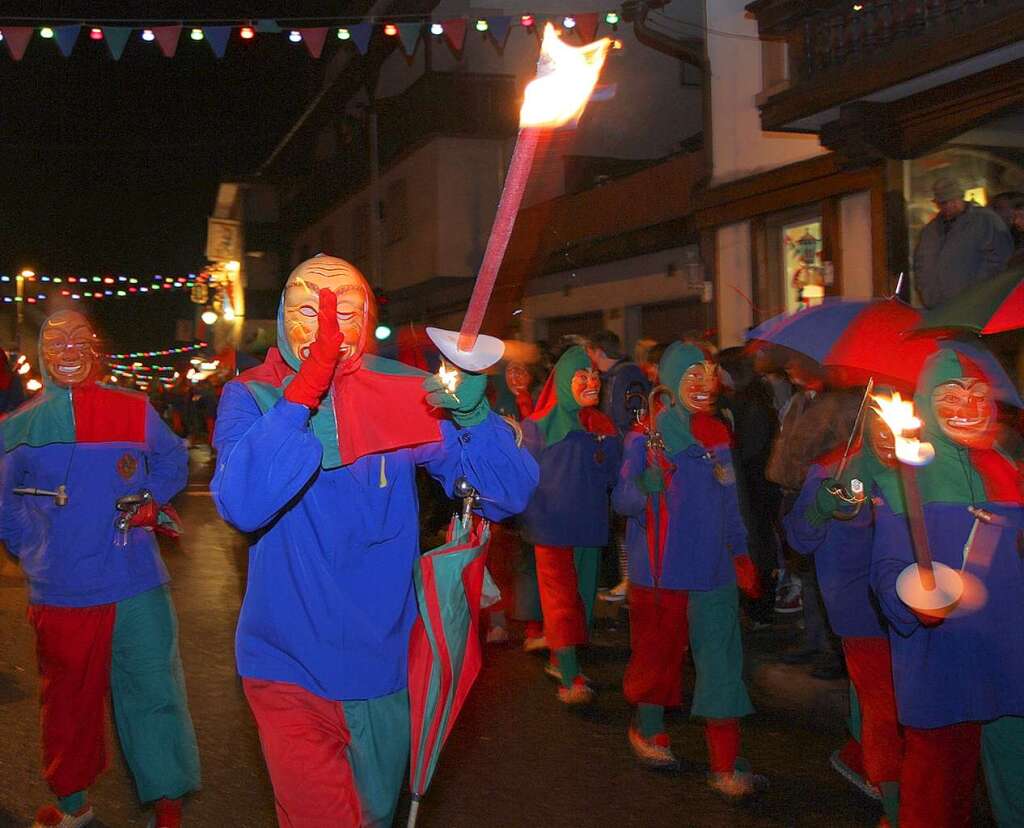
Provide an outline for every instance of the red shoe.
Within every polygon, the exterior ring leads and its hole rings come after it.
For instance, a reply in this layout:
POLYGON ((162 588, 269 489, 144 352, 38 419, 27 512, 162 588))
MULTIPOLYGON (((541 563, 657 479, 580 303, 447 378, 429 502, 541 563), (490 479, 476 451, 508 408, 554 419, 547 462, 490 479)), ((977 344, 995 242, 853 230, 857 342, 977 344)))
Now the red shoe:
POLYGON ((182 803, 180 799, 165 799, 157 800, 154 807, 155 819, 153 824, 154 828, 180 828, 182 821, 182 803))
POLYGON ((93 809, 87 804, 75 814, 65 813, 55 806, 51 805, 40 808, 36 815, 32 828, 80 828, 91 822, 94 817, 93 809))
POLYGON ((679 767, 678 759, 671 750, 669 738, 667 733, 659 733, 649 739, 642 736, 636 728, 630 727, 628 735, 631 748, 641 763, 648 767, 660 769, 674 769, 679 767))
POLYGON ((585 705, 591 703, 595 698, 595 692, 582 676, 577 676, 571 688, 560 687, 557 694, 558 700, 567 705, 585 705))

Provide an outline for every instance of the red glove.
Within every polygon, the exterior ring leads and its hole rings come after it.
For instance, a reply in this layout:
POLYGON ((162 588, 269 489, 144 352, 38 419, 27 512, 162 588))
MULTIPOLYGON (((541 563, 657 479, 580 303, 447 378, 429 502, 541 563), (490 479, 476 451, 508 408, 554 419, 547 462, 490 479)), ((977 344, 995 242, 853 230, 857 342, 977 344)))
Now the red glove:
POLYGON ((159 506, 151 499, 141 505, 132 516, 129 523, 130 527, 154 528, 157 524, 159 512, 159 506))
POLYGON ((732 557, 738 586, 745 596, 751 600, 758 600, 762 594, 762 587, 758 573, 749 555, 745 553, 732 557))
POLYGON ((340 354, 340 348, 344 340, 339 328, 337 316, 337 297, 333 291, 325 288, 320 290, 317 337, 310 347, 309 357, 302 362, 298 372, 284 392, 285 399, 304 405, 312 410, 317 408, 330 387, 340 354))

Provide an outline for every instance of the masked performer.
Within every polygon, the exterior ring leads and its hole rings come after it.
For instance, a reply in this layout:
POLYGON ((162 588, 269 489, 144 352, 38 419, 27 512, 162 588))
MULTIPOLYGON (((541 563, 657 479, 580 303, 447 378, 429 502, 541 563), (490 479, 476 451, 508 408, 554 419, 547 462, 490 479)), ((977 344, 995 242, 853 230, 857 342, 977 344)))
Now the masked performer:
POLYGON ((841 639, 848 672, 860 710, 860 742, 867 781, 879 790, 888 823, 895 826, 898 819, 900 762, 903 752, 903 740, 897 717, 887 628, 869 584, 875 521, 870 499, 874 479, 885 469, 896 465, 892 433, 873 410, 867 414, 866 427, 868 438, 846 468, 843 487, 831 475, 840 461, 841 449, 830 453, 812 465, 798 499, 784 520, 789 545, 800 554, 812 555, 830 626, 841 639), (859 480, 867 497, 858 508, 850 503, 848 495, 853 478, 859 480))
POLYGON ((535 462, 516 443, 512 427, 491 412, 484 397, 486 377, 467 375, 453 392, 444 391, 436 377, 365 352, 372 311, 372 292, 360 272, 344 260, 320 255, 297 266, 286 283, 278 318, 278 344, 261 365, 224 386, 215 438, 219 461, 212 487, 219 511, 233 526, 255 534, 236 640, 236 662, 257 723, 282 827, 391 825, 409 749, 408 646, 416 609, 412 570, 419 553, 415 468, 421 464, 452 493, 455 480, 464 476, 480 493, 484 516, 497 521, 523 509, 538 477, 535 462), (441 416, 441 407, 451 410, 451 421, 441 416))
POLYGON ((665 445, 663 450, 639 433, 627 436, 623 466, 612 498, 616 511, 628 517, 627 538, 629 547, 631 656, 624 679, 625 697, 639 709, 629 733, 631 747, 643 763, 657 767, 676 766, 664 725, 664 709, 682 704, 682 672, 688 644, 692 649, 697 678, 690 715, 704 719, 713 787, 730 798, 752 794, 764 780, 738 767, 741 717, 754 712, 742 676, 743 656, 739 622, 737 585, 756 597, 758 575, 746 551, 746 534, 739 511, 728 429, 712 415, 718 392, 717 368, 697 346, 675 342, 665 352, 658 367, 661 381, 671 391, 673 405, 662 408, 654 420, 665 445))
POLYGON ((153 535, 159 511, 187 482, 187 451, 183 442, 168 430, 143 394, 99 385, 100 359, 95 334, 86 317, 66 310, 49 317, 39 336, 46 390, 0 422, 3 455, 0 488, 0 539, 20 562, 29 583, 29 620, 35 628, 41 687, 44 775, 58 803, 41 809, 34 825, 72 828, 90 823, 94 815, 86 791, 106 767, 105 708, 109 691, 121 745, 142 802, 155 804, 157 828, 180 825, 182 796, 199 788, 199 762, 177 645, 176 617, 166 585, 169 579, 153 535), (151 495, 125 530, 116 528, 118 499, 146 492, 151 495))
POLYGON ((621 456, 621 442, 613 422, 597 409, 601 382, 582 346, 572 346, 560 357, 542 391, 534 412, 523 424, 524 442, 541 466, 541 481, 522 519, 529 539, 534 545, 546 640, 554 659, 547 670, 561 682, 557 697, 566 704, 589 703, 595 694, 580 671, 576 648, 587 642, 596 592, 601 548, 609 541, 608 496, 616 478, 621 456))
POLYGON ((901 483, 894 472, 876 478, 883 500, 877 511, 871 576, 873 585, 889 624, 897 708, 907 742, 900 776, 900 828, 971 826, 971 812, 984 725, 985 768, 993 807, 1000 825, 1024 825, 1024 637, 1024 567, 1019 550, 1024 521, 1020 466, 1003 452, 996 440, 997 400, 1019 406, 1019 399, 996 360, 976 346, 946 342, 926 363, 917 387, 914 410, 923 423, 922 439, 934 445, 935 459, 916 471, 932 558, 960 572, 965 586, 963 597, 951 612, 929 615, 913 611, 897 594, 897 578, 913 560, 909 521, 921 517, 907 514, 901 483))

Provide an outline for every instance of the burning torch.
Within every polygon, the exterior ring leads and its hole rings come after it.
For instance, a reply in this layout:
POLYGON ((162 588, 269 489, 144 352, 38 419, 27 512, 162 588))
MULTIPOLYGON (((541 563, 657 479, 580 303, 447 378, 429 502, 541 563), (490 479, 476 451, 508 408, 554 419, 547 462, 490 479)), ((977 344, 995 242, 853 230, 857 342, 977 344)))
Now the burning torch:
POLYGON ((553 26, 549 23, 545 27, 536 77, 526 88, 520 114, 520 128, 489 239, 466 314, 459 333, 428 326, 426 333, 446 358, 461 369, 476 372, 484 371, 503 357, 504 345, 500 339, 479 333, 502 261, 511 235, 529 177, 536 149, 543 130, 557 128, 581 116, 595 86, 612 42, 607 37, 578 48, 569 46, 559 39, 553 26))
POLYGON ((902 399, 897 391, 892 396, 876 395, 872 396, 879 414, 894 435, 894 445, 905 502, 914 555, 916 563, 906 567, 897 579, 897 593, 903 602, 913 610, 927 614, 941 616, 947 614, 959 600, 963 591, 963 582, 959 573, 950 567, 932 560, 923 507, 915 470, 932 462, 935 456, 934 447, 929 443, 921 441, 918 436, 922 423, 915 414, 912 401, 902 399))

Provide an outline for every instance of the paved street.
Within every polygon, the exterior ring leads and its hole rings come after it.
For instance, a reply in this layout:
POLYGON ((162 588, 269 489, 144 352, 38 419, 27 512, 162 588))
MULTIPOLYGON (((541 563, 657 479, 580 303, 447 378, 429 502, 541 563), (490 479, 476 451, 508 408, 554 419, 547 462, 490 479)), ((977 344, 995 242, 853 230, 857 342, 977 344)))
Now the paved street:
MULTIPOLYGON (((599 690, 599 702, 589 711, 566 710, 554 700, 554 686, 541 672, 542 661, 515 648, 490 649, 484 671, 454 732, 419 818, 423 828, 471 826, 819 826, 872 826, 880 811, 828 769, 827 756, 841 741, 845 684, 812 681, 798 668, 775 665, 767 656, 789 643, 785 634, 760 632, 747 637, 757 713, 745 726, 745 755, 771 779, 771 790, 756 802, 734 807, 718 799, 704 784, 706 761, 701 729, 678 713, 669 719, 669 730, 685 765, 679 774, 659 774, 637 768, 625 739, 629 710, 619 689, 627 654, 628 628, 615 617, 606 614, 583 664, 599 690)), ((182 652, 203 765, 204 790, 187 804, 187 823, 205 828, 225 826, 274 826, 272 792, 261 760, 256 733, 233 668, 233 629, 244 586, 246 554, 244 540, 217 519, 204 480, 209 473, 205 450, 195 450, 193 483, 178 501, 188 531, 180 546, 166 548, 181 629, 182 652)), ((25 592, 16 570, 7 565, 0 583, 0 734, 0 826, 28 826, 37 805, 47 800, 47 790, 39 778, 38 689, 31 632, 25 619, 25 592)), ((91 792, 101 827, 124 828, 146 824, 120 756, 115 750, 111 768, 91 792)))

